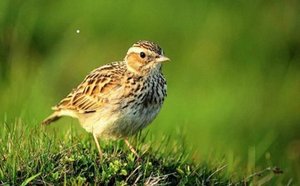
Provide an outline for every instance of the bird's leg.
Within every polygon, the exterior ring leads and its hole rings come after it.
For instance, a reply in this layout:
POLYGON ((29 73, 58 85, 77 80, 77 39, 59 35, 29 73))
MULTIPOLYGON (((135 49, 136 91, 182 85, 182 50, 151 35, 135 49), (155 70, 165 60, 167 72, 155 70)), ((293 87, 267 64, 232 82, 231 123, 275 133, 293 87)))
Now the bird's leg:
POLYGON ((102 151, 101 151, 99 143, 96 135, 95 134, 94 132, 93 135, 93 136, 98 150, 100 159, 102 159, 102 151))
POLYGON ((136 151, 131 145, 127 139, 124 139, 124 140, 126 144, 129 148, 132 153, 139 159, 140 159, 140 157, 136 151))

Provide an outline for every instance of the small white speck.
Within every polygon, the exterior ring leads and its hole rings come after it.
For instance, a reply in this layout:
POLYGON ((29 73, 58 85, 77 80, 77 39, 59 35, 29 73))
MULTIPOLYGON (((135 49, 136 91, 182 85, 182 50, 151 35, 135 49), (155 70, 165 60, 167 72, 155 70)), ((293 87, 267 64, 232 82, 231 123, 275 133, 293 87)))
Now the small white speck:
POLYGON ((79 28, 78 30, 77 28, 76 33, 79 34, 80 32, 79 28))

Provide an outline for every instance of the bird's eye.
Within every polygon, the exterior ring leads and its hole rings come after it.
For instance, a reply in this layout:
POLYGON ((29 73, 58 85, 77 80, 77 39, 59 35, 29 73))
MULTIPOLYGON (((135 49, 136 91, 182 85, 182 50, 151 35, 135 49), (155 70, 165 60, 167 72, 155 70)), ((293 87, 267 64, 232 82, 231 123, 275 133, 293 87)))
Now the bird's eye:
POLYGON ((145 58, 146 54, 143 52, 141 52, 140 55, 141 58, 145 58))

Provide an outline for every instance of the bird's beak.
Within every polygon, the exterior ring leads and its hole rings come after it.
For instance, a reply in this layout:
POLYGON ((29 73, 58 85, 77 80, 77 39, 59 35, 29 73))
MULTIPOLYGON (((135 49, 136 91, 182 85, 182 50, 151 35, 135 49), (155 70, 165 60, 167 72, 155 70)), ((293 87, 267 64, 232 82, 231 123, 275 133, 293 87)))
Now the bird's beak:
POLYGON ((157 62, 161 62, 170 61, 170 59, 168 57, 161 55, 156 59, 157 62))

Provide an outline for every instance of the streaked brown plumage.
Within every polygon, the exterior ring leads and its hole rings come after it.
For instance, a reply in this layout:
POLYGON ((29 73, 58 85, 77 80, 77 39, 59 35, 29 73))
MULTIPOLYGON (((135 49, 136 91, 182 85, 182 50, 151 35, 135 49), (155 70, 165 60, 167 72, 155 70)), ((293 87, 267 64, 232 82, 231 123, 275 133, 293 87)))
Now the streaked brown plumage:
POLYGON ((128 51, 124 61, 114 62, 100 67, 94 70, 84 79, 82 83, 57 105, 53 107, 54 113, 42 122, 44 124, 49 124, 63 116, 69 116, 78 118, 83 128, 92 133, 95 140, 101 157, 101 151, 96 137, 105 138, 124 138, 131 151, 137 155, 135 151, 126 139, 128 137, 138 132, 148 125, 156 116, 160 110, 166 96, 166 90, 167 88, 165 79, 161 71, 161 63, 170 60, 163 55, 162 49, 155 43, 148 41, 139 41, 132 46, 128 51))

